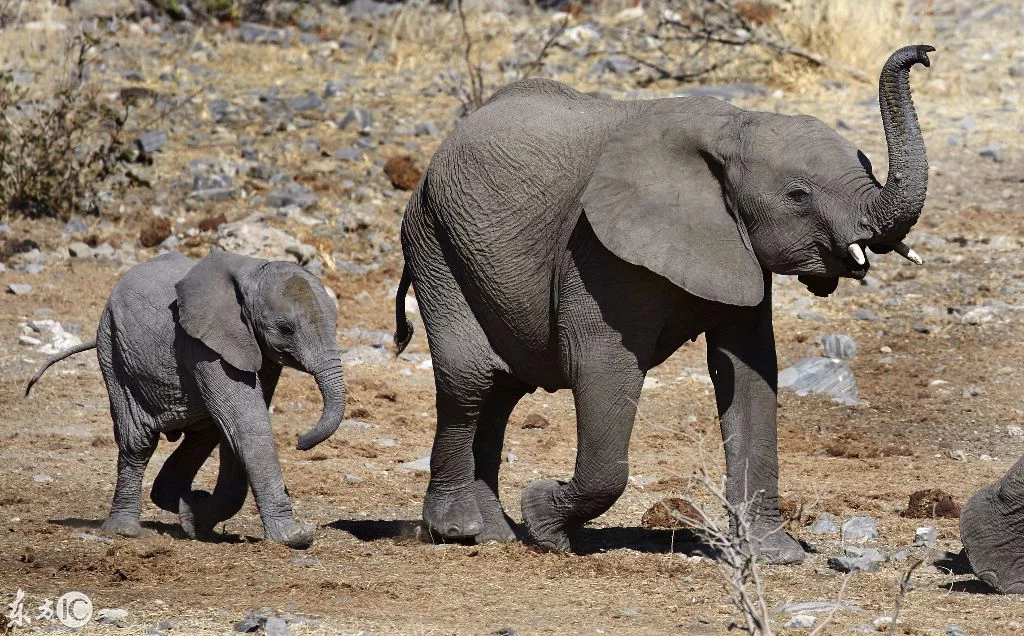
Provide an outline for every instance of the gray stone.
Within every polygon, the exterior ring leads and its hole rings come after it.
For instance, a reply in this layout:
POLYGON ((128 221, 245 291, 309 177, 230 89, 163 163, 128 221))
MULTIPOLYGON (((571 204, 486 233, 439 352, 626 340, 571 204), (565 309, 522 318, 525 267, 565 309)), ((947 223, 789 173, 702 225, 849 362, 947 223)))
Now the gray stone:
POLYGON ((384 347, 375 345, 360 345, 344 351, 341 356, 343 364, 350 365, 367 364, 373 366, 380 366, 390 362, 391 356, 384 347))
POLYGON ((828 566, 832 569, 842 572, 862 571, 867 572, 876 572, 880 569, 878 563, 865 557, 832 556, 827 559, 828 566))
POLYGON ((162 150, 166 145, 168 141, 168 136, 166 132, 162 130, 155 130, 141 133, 135 142, 137 148, 142 154, 147 155, 162 150))
POLYGON ((93 256, 100 258, 111 258, 114 256, 115 252, 114 248, 108 243, 105 242, 92 249, 93 256))
POLYGON ((956 625, 949 625, 944 627, 943 632, 944 636, 968 636, 968 632, 962 628, 956 625))
POLYGON ((860 404, 856 382, 852 369, 845 361, 822 357, 814 357, 801 360, 780 372, 778 376, 778 387, 792 389, 798 396, 805 396, 811 393, 825 394, 840 404, 854 406, 860 404))
POLYGON ((253 23, 244 23, 238 27, 239 36, 243 42, 250 43, 259 43, 280 44, 284 43, 287 37, 287 31, 284 29, 273 28, 253 23))
POLYGON ((823 512, 813 524, 809 528, 809 532, 816 535, 821 535, 834 534, 839 532, 839 529, 834 522, 832 518, 827 512, 823 512))
POLYGON ((370 429, 375 426, 371 423, 353 419, 344 419, 339 426, 344 427, 348 427, 358 429, 370 429))
MULTIPOLYGON (((12 234, 12 230, 9 225, 5 224, 0 224, 0 235, 9 236, 12 234)), ((76 218, 72 220, 77 220, 76 218)), ((71 223, 69 220, 69 224, 71 223)))
POLYGON ((299 184, 290 182, 282 186, 276 188, 266 195, 264 201, 267 206, 273 208, 282 208, 290 205, 294 205, 304 210, 314 206, 317 202, 317 197, 311 190, 299 184))
POLYGON ((1024 77, 1024 64, 1014 64, 1009 69, 1009 76, 1017 78, 1024 77))
POLYGON ((865 516, 856 516, 850 518, 842 524, 842 531, 843 539, 849 541, 858 541, 878 538, 879 535, 875 519, 865 516))
POLYGON ((38 474, 33 476, 33 481, 37 483, 49 483, 54 481, 53 477, 47 474, 38 474))
POLYGON ((404 471, 423 472, 430 472, 430 455, 425 456, 415 460, 398 464, 397 468, 404 471))
POLYGON ((128 619, 130 613, 126 610, 118 608, 104 608, 97 611, 94 618, 99 624, 116 625, 123 625, 128 619))
POLYGON ((839 603, 827 601, 810 601, 808 602, 801 602, 784 604, 778 607, 777 611, 781 613, 793 614, 812 613, 822 613, 836 611, 851 611, 858 612, 863 611, 861 607, 853 604, 839 603))
POLYGON ((215 189, 230 188, 233 184, 233 180, 231 176, 223 173, 202 173, 193 175, 193 181, 192 190, 197 191, 215 189))
POLYGON ((113 544, 113 540, 109 538, 96 535, 91 533, 80 532, 76 532, 71 534, 71 538, 76 538, 84 540, 93 541, 109 544, 113 544))
POLYGON ((31 275, 36 275, 40 273, 46 269, 43 265, 36 263, 29 263, 24 266, 23 270, 27 273, 31 275))
POLYGON ((997 163, 1000 163, 1004 161, 1004 155, 1002 147, 998 144, 988 144, 979 149, 979 155, 983 158, 988 159, 997 163))
POLYGON ((92 249, 86 244, 84 242, 76 241, 69 244, 68 249, 69 255, 73 258, 85 258, 91 256, 92 249))
POLYGON ((275 617, 271 617, 266 620, 264 627, 267 636, 290 636, 291 632, 286 623, 283 619, 275 617))
POLYGON ((847 546, 845 549, 846 555, 857 559, 864 558, 879 563, 883 563, 888 560, 887 556, 878 549, 870 547, 865 547, 847 546))
POLYGON ((855 342, 850 336, 843 334, 831 334, 822 337, 821 342, 826 357, 837 359, 851 359, 856 357, 857 353, 857 347, 855 342))
POLYGON ((306 112, 316 110, 322 110, 324 106, 323 100, 314 93, 310 92, 303 95, 292 98, 289 102, 290 107, 297 112, 306 112))
POLYGON ((619 55, 612 55, 595 63, 590 70, 590 75, 599 75, 607 71, 617 75, 627 75, 636 70, 639 66, 637 62, 627 57, 619 55))
POLYGON ((345 90, 345 83, 335 80, 331 80, 326 83, 323 93, 323 98, 330 98, 339 96, 343 94, 345 90))
POLYGON ((386 18, 391 14, 395 7, 390 4, 373 0, 355 0, 345 5, 349 18, 353 20, 361 20, 372 23, 377 23, 386 18))
POLYGON ((935 527, 925 526, 927 527, 918 527, 915 531, 915 544, 922 545, 929 547, 933 547, 937 539, 937 531, 935 527))
POLYGON ((7 288, 8 292, 17 296, 24 296, 29 294, 33 290, 32 285, 28 284, 20 283, 10 283, 7 288))
POLYGON ((809 614, 797 614, 784 624, 784 627, 790 629, 808 629, 813 627, 816 622, 817 618, 816 616, 809 614))
POLYGON ((415 125, 414 131, 416 136, 425 136, 436 137, 440 136, 440 131, 434 122, 428 120, 415 125))
POLYGON ((362 135, 368 134, 372 131, 374 124, 371 110, 360 108, 350 108, 343 119, 339 123, 339 128, 344 129, 354 125, 362 135))
POLYGON ((853 317, 855 320, 870 321, 876 321, 880 318, 871 310, 866 308, 859 308, 854 312, 853 317))
POLYGON ((177 236, 172 234, 165 239, 161 242, 159 247, 163 250, 171 251, 175 251, 179 247, 180 241, 177 236))
POLYGON ((240 190, 233 188, 211 188, 196 190, 188 194, 187 199, 203 201, 228 201, 233 199, 240 195, 240 190))
POLYGON ((360 149, 343 147, 336 151, 334 157, 340 161, 349 162, 356 162, 362 160, 363 154, 360 149))
POLYGON ((295 257, 299 265, 304 265, 315 258, 317 256, 317 252, 316 248, 307 244, 299 243, 285 247, 285 253, 295 257))
MULTIPOLYGON (((88 227, 84 221, 76 217, 77 218, 72 218, 66 223, 62 233, 67 234, 80 234, 87 231, 88 227)), ((0 233, 2 233, 1 229, 0 233)))
POLYGON ((356 475, 350 474, 346 474, 343 481, 347 484, 358 484, 364 482, 363 478, 356 475))

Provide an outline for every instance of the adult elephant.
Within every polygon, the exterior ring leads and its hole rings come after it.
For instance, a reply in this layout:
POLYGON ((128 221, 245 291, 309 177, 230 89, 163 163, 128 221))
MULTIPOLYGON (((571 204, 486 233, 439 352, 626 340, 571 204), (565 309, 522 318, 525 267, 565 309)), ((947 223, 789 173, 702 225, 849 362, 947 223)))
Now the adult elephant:
POLYGON ((864 278, 869 266, 863 250, 897 251, 917 263, 921 260, 902 241, 922 211, 928 178, 925 150, 909 88, 909 69, 918 62, 928 67, 930 46, 917 45, 897 50, 882 68, 879 98, 889 151, 889 180, 882 188, 859 150, 816 118, 746 111, 712 98, 690 97, 645 101, 613 101, 586 96, 556 82, 536 79, 512 83, 463 121, 439 148, 407 206, 401 234, 406 265, 396 302, 399 350, 412 335, 403 310, 410 281, 415 287, 432 354, 436 388, 437 426, 423 516, 431 530, 445 536, 510 541, 514 536, 497 494, 499 461, 506 421, 519 398, 537 388, 573 390, 577 414, 578 448, 574 477, 567 483, 548 480, 532 482, 522 495, 522 512, 529 535, 541 546, 566 552, 575 529, 609 509, 626 487, 628 444, 645 373, 704 332, 726 451, 729 502, 759 497, 752 521, 763 554, 777 562, 796 562, 806 556, 797 542, 781 530, 777 501, 776 404, 777 368, 772 324, 770 273, 797 275, 817 295, 830 295, 841 277, 864 278))

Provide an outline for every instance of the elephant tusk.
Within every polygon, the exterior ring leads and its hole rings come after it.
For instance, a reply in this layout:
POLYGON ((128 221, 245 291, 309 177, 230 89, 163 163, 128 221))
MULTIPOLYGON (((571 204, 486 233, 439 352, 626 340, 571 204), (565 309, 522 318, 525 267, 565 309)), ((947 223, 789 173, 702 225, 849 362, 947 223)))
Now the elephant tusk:
POLYGON ((894 246, 894 250, 899 254, 908 260, 918 265, 923 265, 923 260, 915 251, 903 242, 899 242, 894 246))
POLYGON ((848 246, 848 251, 854 260, 858 265, 864 265, 866 262, 866 258, 864 252, 862 248, 859 244, 853 243, 848 246))

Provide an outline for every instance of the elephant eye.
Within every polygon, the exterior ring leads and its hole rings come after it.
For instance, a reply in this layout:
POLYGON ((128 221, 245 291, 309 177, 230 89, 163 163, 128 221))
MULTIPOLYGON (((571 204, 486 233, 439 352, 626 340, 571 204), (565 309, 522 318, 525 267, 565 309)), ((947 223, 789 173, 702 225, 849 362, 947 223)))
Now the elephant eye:
POLYGON ((289 336, 294 333, 294 328, 292 324, 288 322, 281 322, 276 325, 277 329, 282 335, 289 336))
POLYGON ((787 192, 787 197, 792 201, 796 203, 803 203, 809 198, 810 194, 807 190, 801 187, 797 187, 787 192))

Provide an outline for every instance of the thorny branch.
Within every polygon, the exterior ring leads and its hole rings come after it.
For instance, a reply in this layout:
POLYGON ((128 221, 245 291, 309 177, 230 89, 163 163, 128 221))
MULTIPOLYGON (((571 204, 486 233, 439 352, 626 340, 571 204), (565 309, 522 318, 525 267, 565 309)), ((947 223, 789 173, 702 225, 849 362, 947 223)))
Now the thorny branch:
POLYGON ((471 57, 473 42, 468 29, 466 16, 463 6, 463 0, 457 0, 457 9, 461 23, 462 33, 465 44, 463 56, 470 84, 469 92, 467 96, 469 101, 467 105, 474 110, 481 107, 484 102, 484 85, 481 65, 478 60, 475 64, 471 57))

